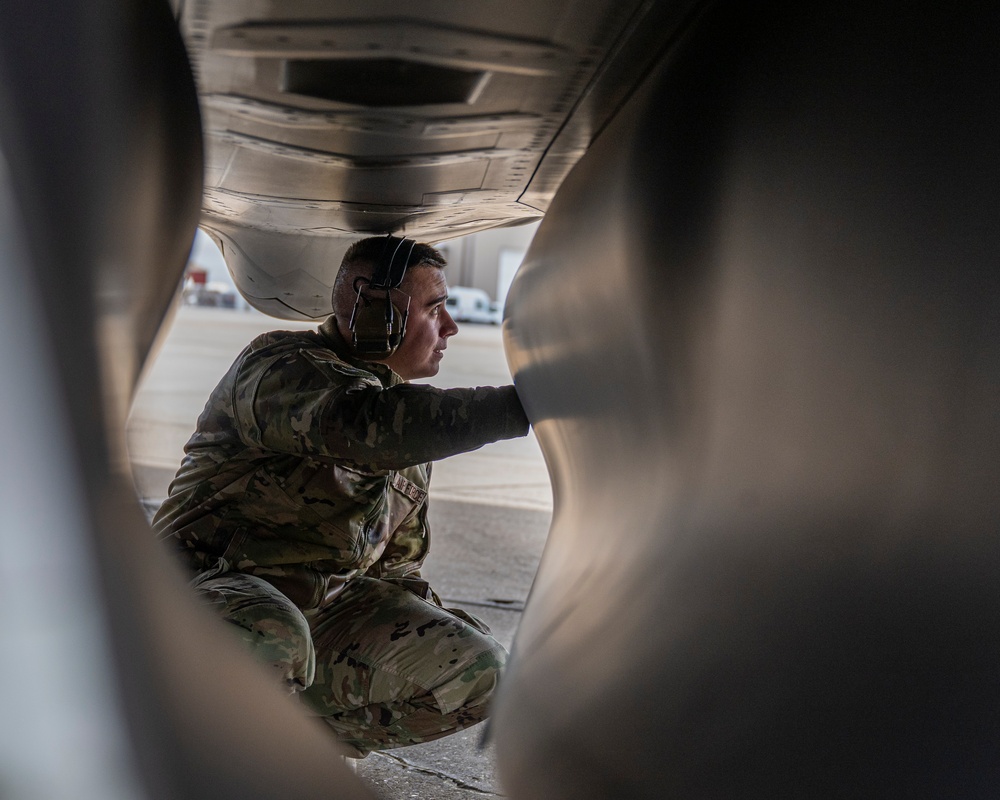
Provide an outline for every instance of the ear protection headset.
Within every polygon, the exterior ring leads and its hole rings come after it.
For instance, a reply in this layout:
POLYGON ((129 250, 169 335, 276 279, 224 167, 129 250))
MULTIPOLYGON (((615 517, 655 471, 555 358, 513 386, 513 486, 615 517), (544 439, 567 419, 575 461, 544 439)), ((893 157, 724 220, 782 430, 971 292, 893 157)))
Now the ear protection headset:
POLYGON ((370 280, 362 277, 355 279, 354 286, 357 295, 349 327, 353 335, 353 344, 357 353, 363 357, 374 359, 386 358, 394 353, 402 341, 405 331, 408 314, 410 298, 398 289, 405 275, 416 241, 388 235, 370 280), (407 302, 402 310, 391 301, 393 291, 407 302))

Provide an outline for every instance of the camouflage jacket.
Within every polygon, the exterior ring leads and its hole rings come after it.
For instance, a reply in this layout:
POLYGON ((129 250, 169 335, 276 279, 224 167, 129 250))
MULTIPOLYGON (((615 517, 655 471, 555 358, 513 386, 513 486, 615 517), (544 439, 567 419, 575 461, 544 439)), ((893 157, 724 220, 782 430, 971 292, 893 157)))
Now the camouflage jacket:
POLYGON ((513 386, 447 390, 405 383, 385 365, 351 359, 331 317, 314 332, 277 331, 258 336, 238 357, 209 398, 166 499, 154 519, 154 528, 162 537, 173 537, 196 572, 214 568, 223 558, 233 569, 266 578, 304 610, 320 605, 354 576, 363 573, 395 579, 416 575, 429 547, 426 500, 431 461, 467 451, 497 440, 526 435, 528 423, 513 386))

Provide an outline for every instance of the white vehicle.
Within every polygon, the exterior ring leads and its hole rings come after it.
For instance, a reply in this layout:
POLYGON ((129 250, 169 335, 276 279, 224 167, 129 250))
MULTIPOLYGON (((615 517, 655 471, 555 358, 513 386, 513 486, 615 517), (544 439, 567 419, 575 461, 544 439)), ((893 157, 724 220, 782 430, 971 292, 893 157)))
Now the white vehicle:
POLYGON ((464 321, 481 323, 500 324, 502 317, 502 310, 497 302, 490 300, 489 296, 485 291, 474 288, 457 286, 450 288, 446 305, 449 313, 455 321, 460 322, 464 321))

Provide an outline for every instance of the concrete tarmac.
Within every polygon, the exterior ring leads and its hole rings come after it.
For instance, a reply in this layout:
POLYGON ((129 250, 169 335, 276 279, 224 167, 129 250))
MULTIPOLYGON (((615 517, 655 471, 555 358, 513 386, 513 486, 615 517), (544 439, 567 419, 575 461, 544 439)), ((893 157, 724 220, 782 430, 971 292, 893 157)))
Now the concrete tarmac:
MULTIPOLYGON (((534 435, 500 443, 435 463, 430 495, 431 553, 422 572, 447 604, 462 607, 489 623, 499 641, 510 648, 548 532, 552 506, 548 475, 534 435)), ((148 506, 155 506, 163 497, 182 456, 182 449, 210 392, 243 347, 258 333, 266 330, 313 328, 313 324, 276 320, 256 312, 182 306, 153 364, 143 379, 128 422, 127 439, 137 493, 148 506)), ((504 795, 495 775, 492 749, 483 742, 484 724, 432 743, 373 754, 356 764, 358 774, 382 800, 463 800, 504 795)), ((441 387, 509 384, 510 380, 498 326, 466 324, 450 342, 440 373, 428 382, 441 387)))

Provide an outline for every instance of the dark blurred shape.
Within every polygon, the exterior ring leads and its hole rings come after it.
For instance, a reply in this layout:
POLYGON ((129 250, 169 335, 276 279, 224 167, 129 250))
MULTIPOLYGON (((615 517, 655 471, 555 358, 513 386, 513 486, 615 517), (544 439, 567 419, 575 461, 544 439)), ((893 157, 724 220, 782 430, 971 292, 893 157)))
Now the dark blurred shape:
POLYGON ((516 378, 552 473, 556 517, 493 720, 504 786, 515 798, 874 797, 992 797, 1000 780, 1000 598, 1000 490, 1000 224, 998 6, 775 2, 714 5, 670 50, 563 183, 509 293, 505 335, 516 378))
MULTIPOLYGON (((16 466, 19 483, 45 490, 48 504, 64 510, 65 530, 40 532, 63 543, 36 579, 64 597, 60 614, 78 613, 95 622, 92 649, 74 648, 68 636, 64 667, 67 679, 113 665, 113 674, 100 676, 119 692, 103 710, 112 727, 94 727, 93 736, 117 734, 126 742, 122 775, 106 775, 106 784, 160 798, 368 797, 338 760, 336 745, 269 682, 228 639, 221 623, 196 607, 174 562, 154 541, 130 483, 123 445, 125 414, 140 369, 175 295, 200 212, 202 165, 200 121, 193 79, 168 5, 160 2, 56 2, 41 5, 5 4, 0 29, 0 147, 7 167, 0 190, 5 246, 16 240, 18 253, 0 265, 4 282, 19 281, 20 294, 4 293, 5 317, 26 306, 24 329, 4 350, 6 413, 35 401, 39 416, 4 417, 5 452, 25 455, 16 466), (32 450, 59 453, 47 467, 27 458, 32 450), (79 562, 67 568, 62 550, 80 550, 79 562), (21 364, 21 354, 37 353, 31 366, 21 364), (84 589, 87 583, 100 585, 98 598, 84 589)), ((5 640, 5 660, 18 659, 25 671, 49 632, 43 627, 5 640)), ((31 540, 41 534, 8 497, 3 535, 9 542, 31 540)), ((4 796, 36 797, 31 789, 5 760, 4 796)), ((39 718, 60 713, 71 722, 73 708, 48 708, 59 694, 53 689, 36 697, 39 718)), ((4 719, 8 740, 34 734, 36 720, 4 719)), ((72 731, 60 731, 51 739, 52 773, 62 770, 60 745, 72 731)), ((39 624, 59 629, 59 614, 39 624)), ((92 785, 78 787, 82 796, 97 796, 92 785)), ((43 505, 35 519, 52 519, 43 505)), ((19 565, 5 564, 5 575, 13 575, 19 565)), ((48 742, 39 742, 37 751, 44 759, 48 742)))

